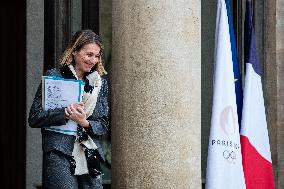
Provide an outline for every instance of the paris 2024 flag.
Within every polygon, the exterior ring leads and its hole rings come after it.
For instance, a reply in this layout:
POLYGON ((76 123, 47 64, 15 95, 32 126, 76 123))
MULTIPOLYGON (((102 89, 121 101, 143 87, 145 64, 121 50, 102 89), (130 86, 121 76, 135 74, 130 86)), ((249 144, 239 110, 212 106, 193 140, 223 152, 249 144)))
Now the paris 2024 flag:
POLYGON ((244 94, 241 133, 242 158, 245 178, 246 188, 249 189, 274 189, 274 183, 270 148, 268 134, 265 110, 260 71, 257 59, 256 42, 253 24, 253 17, 251 1, 247 0, 246 4, 245 33, 245 54, 246 70, 244 94))
POLYGON ((210 133, 208 150, 206 182, 206 189, 245 189, 245 183, 243 170, 239 129, 235 87, 235 81, 233 67, 233 56, 237 56, 232 51, 230 35, 230 28, 228 11, 230 7, 227 3, 231 0, 218 0, 216 23, 215 40, 215 65, 214 72, 213 95, 213 102, 210 133))

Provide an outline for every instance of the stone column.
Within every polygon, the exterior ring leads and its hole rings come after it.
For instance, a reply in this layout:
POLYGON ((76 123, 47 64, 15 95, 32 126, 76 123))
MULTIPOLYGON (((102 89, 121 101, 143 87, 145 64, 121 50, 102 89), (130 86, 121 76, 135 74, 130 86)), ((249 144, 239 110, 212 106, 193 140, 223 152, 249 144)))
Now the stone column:
POLYGON ((270 139, 271 148, 273 165, 274 171, 275 184, 277 189, 284 189, 284 146, 283 148, 284 140, 284 73, 284 66, 283 62, 284 58, 284 38, 283 34, 284 30, 284 23, 283 19, 284 13, 283 11, 284 7, 284 0, 272 0, 270 1, 266 1, 266 31, 265 36, 266 40, 265 69, 264 68, 266 81, 265 79, 267 98, 267 117, 270 139))
POLYGON ((201 13, 200 0, 183 0, 179 1, 167 0, 134 0, 113 0, 113 38, 111 74, 112 94, 112 189, 174 189, 201 188, 201 131, 201 68, 201 13))
MULTIPOLYGON (((41 76, 43 73, 44 37, 44 0, 27 0, 27 37, 26 35, 27 43, 26 41, 27 48, 27 68, 26 72, 27 76, 26 83, 26 115, 28 116, 33 100, 35 94, 41 80, 41 76)), ((41 133, 40 129, 29 128, 28 122, 26 122, 26 184, 25 188, 30 189, 35 189, 37 185, 41 185, 42 179, 41 174, 42 176, 42 152, 41 133)))

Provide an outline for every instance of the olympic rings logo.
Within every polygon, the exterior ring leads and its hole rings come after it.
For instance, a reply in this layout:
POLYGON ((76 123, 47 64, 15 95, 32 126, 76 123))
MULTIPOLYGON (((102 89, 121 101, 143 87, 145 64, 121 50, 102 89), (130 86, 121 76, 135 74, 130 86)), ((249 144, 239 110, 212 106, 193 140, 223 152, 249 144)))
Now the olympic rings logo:
POLYGON ((223 157, 230 163, 235 163, 236 157, 236 153, 234 151, 230 151, 226 150, 223 152, 223 157))

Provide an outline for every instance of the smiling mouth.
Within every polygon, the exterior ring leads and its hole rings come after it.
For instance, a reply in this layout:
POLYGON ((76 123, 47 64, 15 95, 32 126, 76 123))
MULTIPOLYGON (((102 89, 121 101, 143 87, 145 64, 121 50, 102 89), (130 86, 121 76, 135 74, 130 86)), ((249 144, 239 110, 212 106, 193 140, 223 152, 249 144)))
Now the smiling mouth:
POLYGON ((95 64, 90 63, 92 64, 88 63, 84 63, 89 67, 95 66, 93 65, 95 64))

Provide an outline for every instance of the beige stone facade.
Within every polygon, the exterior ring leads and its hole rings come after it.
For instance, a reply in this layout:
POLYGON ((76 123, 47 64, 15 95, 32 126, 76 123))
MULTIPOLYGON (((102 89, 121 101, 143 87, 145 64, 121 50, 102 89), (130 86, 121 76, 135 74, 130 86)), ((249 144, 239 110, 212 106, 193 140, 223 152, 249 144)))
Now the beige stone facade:
MULTIPOLYGON (((106 49, 109 49, 108 56, 112 63, 107 66, 111 80, 112 126, 112 174, 111 183, 113 189, 144 189, 201 188, 201 181, 205 182, 207 150, 212 100, 212 87, 214 52, 214 40, 216 9, 216 1, 181 0, 177 1, 169 0, 151 0, 147 1, 139 0, 108 0, 112 5, 101 4, 103 10, 112 9, 105 12, 100 12, 100 25, 109 24, 102 30, 102 36, 106 38, 106 49)), ((257 28, 258 42, 263 72, 263 83, 275 181, 277 189, 284 189, 284 62, 284 0, 255 0, 258 14, 264 16, 255 18, 257 23, 263 23, 257 28)), ((44 1, 27 0, 27 112, 43 71, 44 37, 44 1)), ((32 188, 41 184, 41 146, 40 140, 40 131, 27 128, 26 188, 32 188)), ((81 26, 81 19, 73 15, 76 24, 71 33, 81 26)), ((242 16, 244 16, 244 0, 242 0, 242 16)), ((79 0, 72 0, 76 5, 80 4, 79 0)))

